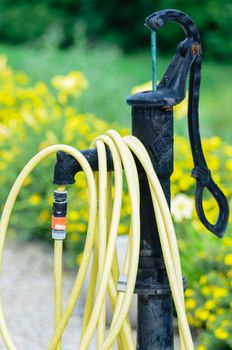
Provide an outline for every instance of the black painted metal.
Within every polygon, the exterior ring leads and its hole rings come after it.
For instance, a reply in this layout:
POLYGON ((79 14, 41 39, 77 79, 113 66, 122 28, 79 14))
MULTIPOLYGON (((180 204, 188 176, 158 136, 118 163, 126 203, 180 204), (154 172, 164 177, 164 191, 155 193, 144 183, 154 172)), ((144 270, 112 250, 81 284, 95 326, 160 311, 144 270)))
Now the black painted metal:
MULTIPOLYGON (((140 190, 140 204, 141 240, 139 265, 135 292, 138 294, 137 345, 137 349, 144 350, 173 349, 172 301, 172 298, 165 267, 154 212, 150 191, 147 178, 144 172, 140 170, 139 174, 140 190)), ((158 176, 168 202, 170 204, 170 179, 173 169, 173 112, 172 108, 167 109, 134 105, 132 108, 132 134, 141 140, 149 153, 154 167, 158 176)))
MULTIPOLYGON (((127 103, 132 106, 132 133, 142 141, 148 152, 165 194, 168 203, 170 206, 170 179, 173 169, 173 107, 184 99, 186 92, 186 82, 190 71, 189 92, 188 121, 189 134, 194 164, 192 175, 197 180, 196 193, 196 206, 199 218, 206 227, 220 238, 223 234, 228 223, 229 209, 227 201, 223 193, 213 181, 205 160, 200 139, 198 110, 199 100, 201 60, 201 49, 200 38, 196 27, 190 18, 182 12, 173 10, 165 10, 154 13, 147 18, 145 23, 148 28, 155 30, 169 22, 176 22, 183 28, 187 38, 179 44, 175 55, 159 84, 156 92, 152 91, 141 92, 128 97, 127 103), (203 192, 206 187, 215 198, 219 207, 219 215, 216 224, 209 223, 206 217, 202 206, 203 192)), ((138 311, 137 350, 173 350, 172 302, 172 298, 165 267, 147 178, 141 166, 137 160, 139 176, 141 201, 140 206, 141 232, 140 258, 135 291, 138 295, 138 311)), ((75 182, 74 176, 81 168, 74 158, 63 152, 58 152, 54 176, 54 184, 71 184, 75 182)), ((81 151, 88 161, 93 170, 98 170, 98 162, 96 149, 81 151)), ((107 166, 109 171, 113 170, 112 158, 108 151, 107 156, 108 162, 107 166)))
POLYGON ((154 297, 153 295, 138 295, 138 313, 137 322, 138 326, 137 339, 137 349, 142 350, 173 350, 173 330, 170 326, 171 321, 172 317, 172 304, 169 296, 165 295, 159 295, 154 297))
MULTIPOLYGON (((75 183, 75 176, 79 171, 83 171, 81 165, 70 155, 62 151, 57 151, 57 160, 54 171, 54 176, 53 183, 59 185, 66 185, 75 183)), ((97 153, 96 149, 89 149, 80 151, 84 156, 89 163, 91 167, 94 171, 98 170, 98 160, 97 153)), ((113 171, 113 163, 111 155, 108 149, 106 147, 107 157, 107 167, 108 171, 113 171)))
POLYGON ((223 237, 226 228, 228 223, 229 215, 229 206, 226 197, 214 181, 210 171, 207 166, 202 148, 199 127, 199 113, 198 109, 199 101, 199 95, 201 63, 201 55, 199 55, 194 62, 191 68, 190 73, 189 94, 188 117, 188 125, 190 141, 194 164, 194 168, 192 171, 192 177, 196 178, 197 186, 196 184, 195 200, 197 213, 200 220, 208 230, 209 230, 219 237, 223 237), (209 222, 205 215, 203 207, 203 193, 204 189, 208 189, 211 193, 218 204, 219 210, 218 218, 215 224, 209 222))

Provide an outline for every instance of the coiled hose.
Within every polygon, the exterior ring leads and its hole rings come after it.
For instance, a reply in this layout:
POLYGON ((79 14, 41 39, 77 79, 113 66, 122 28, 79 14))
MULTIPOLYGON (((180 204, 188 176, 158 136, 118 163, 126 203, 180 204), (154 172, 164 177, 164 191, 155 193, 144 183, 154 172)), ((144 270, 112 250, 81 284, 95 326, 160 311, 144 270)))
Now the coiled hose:
MULTIPOLYGON (((63 241, 55 238, 54 247, 55 325, 54 333, 47 349, 52 350, 60 350, 62 346, 61 342, 62 336, 76 304, 93 254, 91 274, 83 319, 80 341, 78 349, 87 350, 94 335, 97 332, 96 350, 110 350, 116 341, 120 350, 135 350, 130 324, 127 316, 134 290, 138 266, 140 242, 140 220, 139 211, 140 203, 138 174, 134 158, 138 158, 143 167, 148 179, 165 263, 178 318, 181 350, 190 350, 194 349, 185 311, 183 285, 180 260, 176 237, 170 212, 162 189, 152 165, 149 155, 141 142, 133 136, 126 136, 122 138, 116 131, 111 130, 93 140, 91 147, 96 147, 98 156, 99 171, 94 174, 88 162, 80 151, 70 146, 60 144, 48 147, 41 151, 28 162, 16 180, 8 196, 2 215, 0 225, 0 266, 1 266, 6 233, 13 206, 25 179, 42 160, 54 153, 61 150, 73 156, 80 164, 85 175, 88 198, 88 210, 89 220, 82 260, 66 306, 62 311, 62 259, 63 241), (116 241, 119 227, 123 188, 123 170, 125 175, 129 193, 131 209, 127 251, 123 269, 123 275, 126 280, 125 292, 117 291, 119 272, 116 250, 116 241), (113 312, 112 321, 108 332, 105 325, 106 299, 107 292, 109 296, 113 312), (114 178, 107 170, 106 145, 109 149, 113 158, 114 178), (112 179, 114 183, 114 195, 112 199, 112 179)), ((6 324, 0 296, 0 331, 8 350, 17 350, 6 324)))

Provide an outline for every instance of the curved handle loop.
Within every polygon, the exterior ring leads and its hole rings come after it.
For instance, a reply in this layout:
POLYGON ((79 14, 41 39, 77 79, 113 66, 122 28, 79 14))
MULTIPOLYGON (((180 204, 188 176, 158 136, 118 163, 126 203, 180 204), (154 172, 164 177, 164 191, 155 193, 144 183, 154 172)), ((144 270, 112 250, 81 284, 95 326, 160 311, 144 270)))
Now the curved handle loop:
POLYGON ((199 218, 202 223, 208 230, 212 232, 216 235, 221 238, 226 228, 228 222, 229 212, 229 208, 227 200, 224 194, 213 180, 211 176, 210 170, 206 167, 198 167, 193 168, 192 174, 192 178, 193 177, 197 180, 196 187, 195 197, 196 205, 196 210, 199 218), (219 210, 219 214, 217 220, 215 224, 209 222, 205 214, 203 207, 203 193, 205 189, 208 189, 216 201, 218 205, 219 210))
POLYGON ((202 147, 200 134, 199 121, 199 97, 200 83, 201 61, 201 53, 196 58, 191 67, 190 73, 189 90, 188 113, 188 126, 190 142, 193 160, 195 166, 192 172, 192 176, 197 180, 195 198, 197 214, 200 220, 206 228, 219 237, 222 237, 228 224, 229 216, 229 206, 226 198, 224 194, 213 180, 210 171, 207 166, 202 147), (208 221, 205 215, 203 207, 203 194, 204 188, 207 188, 215 199, 218 205, 219 211, 219 215, 215 225, 208 221))
POLYGON ((166 88, 165 93, 170 90, 171 94, 175 94, 173 99, 177 103, 179 103, 175 97, 178 93, 182 100, 185 93, 185 83, 190 68, 188 111, 188 126, 190 142, 194 165, 192 176, 197 180, 195 197, 196 201, 196 208, 199 219, 205 227, 219 237, 222 237, 228 223, 229 215, 229 208, 227 200, 224 194, 212 179, 210 171, 207 166, 202 147, 199 126, 199 96, 201 76, 201 66, 202 56, 200 38, 197 28, 191 18, 182 12, 175 10, 163 10, 151 14, 146 20, 145 25, 152 30, 156 30, 169 22, 177 22, 183 29, 187 39, 181 43, 180 48, 166 72, 158 87, 162 88, 166 88), (215 199, 219 208, 219 215, 216 224, 212 224, 207 219, 203 207, 203 192, 206 187, 215 199), (168 80, 176 83, 167 85, 166 81, 169 76, 173 78, 168 80), (182 68, 177 70, 177 61, 182 68), (180 86, 179 90, 172 88, 173 86, 180 86), (190 56, 185 55, 188 51, 190 56), (179 70, 181 72, 178 77, 179 70))

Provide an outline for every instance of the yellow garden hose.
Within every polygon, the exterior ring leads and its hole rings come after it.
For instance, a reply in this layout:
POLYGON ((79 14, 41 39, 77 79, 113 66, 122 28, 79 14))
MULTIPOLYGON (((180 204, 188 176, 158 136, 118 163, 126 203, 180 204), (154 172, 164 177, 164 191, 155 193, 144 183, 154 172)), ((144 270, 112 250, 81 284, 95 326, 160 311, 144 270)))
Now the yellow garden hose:
MULTIPOLYGON (((116 341, 120 350, 135 350, 131 329, 127 316, 134 291, 138 267, 140 243, 140 204, 138 175, 134 157, 138 158, 144 169, 148 179, 165 263, 178 318, 178 322, 180 334, 180 350, 193 350, 194 348, 184 306, 184 295, 180 260, 176 237, 169 209, 165 197, 146 150, 140 141, 132 136, 121 137, 116 131, 111 130, 95 139, 91 146, 97 148, 99 172, 94 173, 89 164, 81 152, 72 147, 60 144, 48 147, 34 156, 24 168, 13 185, 4 208, 0 224, 0 265, 2 265, 2 258, 7 229, 13 206, 25 179, 42 160, 60 150, 69 154, 79 162, 85 175, 88 200, 88 206, 89 220, 82 260, 66 306, 62 310, 62 261, 63 241, 55 238, 54 247, 54 288, 55 292, 54 333, 48 346, 47 350, 62 350, 61 338, 74 309, 82 288, 90 262, 92 266, 82 325, 80 340, 78 349, 83 350, 88 349, 94 335, 96 335, 96 350, 111 350, 116 341), (116 250, 116 244, 122 203, 123 183, 123 174, 125 174, 130 200, 131 211, 130 224, 128 228, 128 246, 123 271, 119 272, 116 250), (108 331, 106 329, 106 297, 108 293, 113 313, 112 321, 108 331), (114 176, 107 172, 107 165, 106 146, 110 150, 113 162, 114 176), (120 279, 120 273, 126 282, 126 286, 124 291, 117 290, 118 279, 120 279)), ((0 331, 8 350, 17 350, 8 330, 3 313, 1 298, 0 299, 0 331)), ((57 191, 64 191, 65 187, 59 187, 57 191)))

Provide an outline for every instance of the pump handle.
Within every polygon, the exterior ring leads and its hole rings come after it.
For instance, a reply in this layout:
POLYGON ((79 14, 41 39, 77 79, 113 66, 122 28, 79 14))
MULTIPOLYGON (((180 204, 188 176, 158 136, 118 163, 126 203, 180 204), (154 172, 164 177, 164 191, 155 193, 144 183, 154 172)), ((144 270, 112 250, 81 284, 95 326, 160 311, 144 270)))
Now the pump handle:
MULTIPOLYGON (((191 59, 185 62, 181 58, 180 65, 184 63, 187 69, 181 68, 185 73, 182 77, 183 82, 179 94, 181 97, 186 93, 182 90, 185 86, 186 72, 190 70, 189 88, 188 111, 188 126, 190 142, 194 165, 192 175, 196 180, 196 185, 195 200, 198 217, 205 227, 219 237, 222 237, 228 223, 229 215, 229 208, 227 200, 224 194, 213 180, 205 159, 202 147, 199 126, 199 97, 201 74, 201 67, 202 55, 200 37, 197 29, 191 18, 184 13, 176 10, 168 10, 157 11, 146 18, 145 25, 151 30, 155 31, 169 22, 176 22, 181 26, 185 33, 187 40, 181 44, 183 48, 184 43, 186 53, 190 48, 192 54, 191 59), (219 208, 219 214, 215 224, 210 223, 206 217, 203 207, 203 191, 207 188, 215 199, 219 208)), ((158 89, 163 87, 163 82, 167 81, 171 71, 176 73, 176 69, 173 65, 174 60, 177 60, 177 56, 183 56, 183 50, 179 51, 166 71, 164 76, 159 84, 158 89)), ((177 92, 176 84, 171 84, 176 86, 171 92, 177 92)), ((178 80, 173 78, 171 80, 176 82, 178 80)), ((176 97, 173 100, 180 102, 176 97)), ((181 80, 179 75, 179 81, 181 80)))

